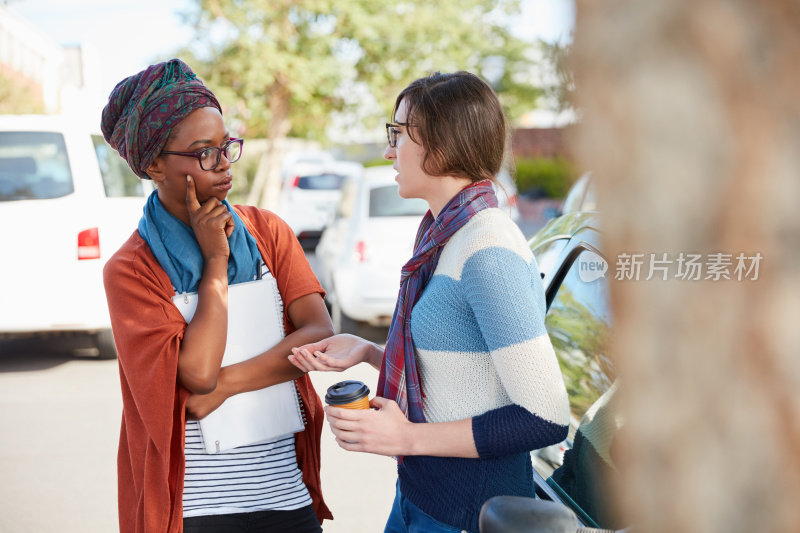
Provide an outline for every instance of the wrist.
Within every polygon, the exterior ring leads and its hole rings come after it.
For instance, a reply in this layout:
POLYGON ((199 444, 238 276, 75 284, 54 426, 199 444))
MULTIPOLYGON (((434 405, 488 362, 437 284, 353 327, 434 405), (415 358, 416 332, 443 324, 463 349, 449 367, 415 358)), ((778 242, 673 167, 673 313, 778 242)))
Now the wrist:
POLYGON ((214 254, 216 255, 204 256, 204 270, 211 269, 217 270, 222 269, 227 272, 228 259, 228 255, 214 254))
POLYGON ((424 432, 426 424, 422 423, 415 423, 408 421, 408 428, 403 433, 405 442, 403 447, 408 451, 402 455, 416 456, 421 455, 425 455, 423 444, 425 440, 424 432))
POLYGON ((382 362, 384 351, 376 343, 370 342, 366 345, 364 353, 363 361, 378 369, 380 369, 382 362))
POLYGON ((227 276, 227 270, 228 262, 226 257, 215 256, 208 259, 204 260, 203 273, 200 284, 218 282, 227 286, 228 277, 227 276))
POLYGON ((219 373, 217 383, 216 392, 222 395, 227 399, 235 394, 233 390, 233 378, 230 367, 221 367, 219 373))

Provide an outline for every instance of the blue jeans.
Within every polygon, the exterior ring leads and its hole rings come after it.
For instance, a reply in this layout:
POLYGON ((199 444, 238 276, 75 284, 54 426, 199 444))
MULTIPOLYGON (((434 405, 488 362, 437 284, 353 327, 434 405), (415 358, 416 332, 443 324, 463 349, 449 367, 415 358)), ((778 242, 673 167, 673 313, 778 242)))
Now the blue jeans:
POLYGON ((389 518, 385 527, 384 533, 468 533, 459 528, 442 523, 425 513, 403 496, 400 490, 398 481, 396 489, 396 495, 389 518))

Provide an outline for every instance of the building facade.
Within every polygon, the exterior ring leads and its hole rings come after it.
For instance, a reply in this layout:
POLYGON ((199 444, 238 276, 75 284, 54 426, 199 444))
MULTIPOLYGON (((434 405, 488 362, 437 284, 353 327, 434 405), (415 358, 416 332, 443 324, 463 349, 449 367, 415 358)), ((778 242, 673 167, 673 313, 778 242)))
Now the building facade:
POLYGON ((59 112, 60 104, 61 72, 63 61, 63 49, 51 38, 0 4, 0 77, 0 83, 17 85, 17 89, 29 99, 40 104, 43 111, 47 113, 59 112))

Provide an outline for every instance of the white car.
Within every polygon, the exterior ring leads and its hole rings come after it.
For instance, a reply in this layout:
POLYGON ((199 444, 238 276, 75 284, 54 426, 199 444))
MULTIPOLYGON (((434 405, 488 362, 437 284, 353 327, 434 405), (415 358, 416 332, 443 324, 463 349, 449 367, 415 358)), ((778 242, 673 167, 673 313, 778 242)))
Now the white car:
POLYGON ((428 204, 422 199, 403 199, 397 194, 396 172, 389 166, 365 168, 362 178, 349 179, 345 183, 333 222, 324 232, 316 249, 318 274, 327 294, 335 329, 339 332, 353 329, 358 321, 377 326, 384 326, 390 323, 398 294, 402 267, 412 256, 415 235, 422 217, 428 210, 428 204))
POLYGON ((591 211, 597 211, 597 204, 595 187, 591 172, 587 172, 578 178, 569 190, 565 199, 561 210, 561 214, 566 214, 574 212, 591 211))
POLYGON ((299 240, 318 239, 333 217, 335 207, 341 196, 341 187, 347 177, 359 177, 364 168, 358 163, 332 160, 327 162, 316 161, 296 162, 291 166, 291 170, 284 179, 277 209, 277 213, 288 223, 299 240))
POLYGON ((313 166, 323 167, 332 163, 336 160, 331 153, 325 151, 317 150, 295 151, 286 152, 282 158, 281 171, 281 178, 284 183, 288 178, 296 176, 298 170, 304 167, 313 166))
POLYGON ((93 335, 100 357, 116 357, 101 271, 106 261, 135 230, 147 195, 152 189, 150 183, 135 176, 120 157, 102 138, 61 117, 53 116, 0 116, 0 228, 0 247, 3 251, 0 261, 0 277, 3 281, 2 302, 0 306, 0 337, 35 336, 52 333, 79 333, 93 335))
POLYGON ((504 167, 496 176, 496 180, 493 184, 498 202, 498 207, 509 215, 512 220, 518 222, 520 218, 518 206, 518 190, 514 179, 504 167))

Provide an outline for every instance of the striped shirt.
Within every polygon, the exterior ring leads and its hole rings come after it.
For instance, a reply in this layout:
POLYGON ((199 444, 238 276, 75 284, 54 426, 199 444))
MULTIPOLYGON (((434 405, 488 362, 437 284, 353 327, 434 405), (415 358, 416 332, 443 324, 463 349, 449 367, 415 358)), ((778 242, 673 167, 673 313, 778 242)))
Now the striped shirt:
MULTIPOLYGON (((229 514, 267 510, 294 510, 311 504, 312 500, 304 483, 296 459, 294 435, 235 448, 227 452, 210 454, 205 451, 199 421, 187 421, 184 450, 186 464, 183 499, 183 517, 229 514)), ((272 275, 263 264, 261 273, 264 278, 272 275)), ((279 295, 277 304, 282 307, 279 295)))
POLYGON ((186 461, 183 501, 184 517, 218 514, 228 514, 261 510, 291 510, 310 505, 311 498, 302 480, 302 474, 296 463, 294 434, 274 440, 236 448, 225 453, 209 454, 205 452, 198 421, 188 421, 186 427, 185 453, 186 461))

